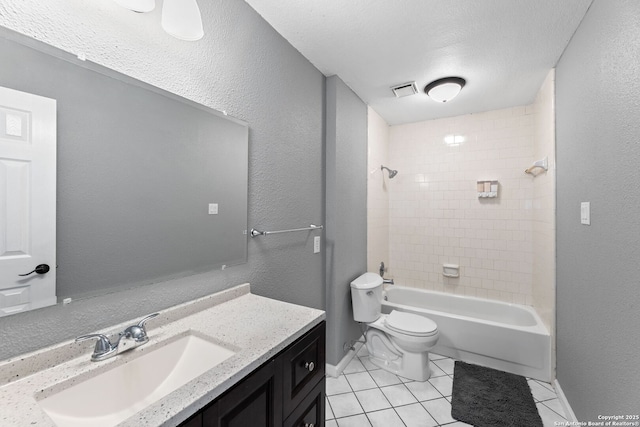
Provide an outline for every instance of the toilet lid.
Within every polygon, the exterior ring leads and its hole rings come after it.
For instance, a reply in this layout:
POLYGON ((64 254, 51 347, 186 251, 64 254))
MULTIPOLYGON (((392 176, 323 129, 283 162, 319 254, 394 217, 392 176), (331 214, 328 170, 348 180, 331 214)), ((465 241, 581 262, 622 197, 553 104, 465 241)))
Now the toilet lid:
POLYGON ((386 326, 395 331, 409 335, 416 336, 427 336, 434 335, 437 331, 437 326, 435 322, 425 317, 416 314, 397 311, 393 310, 386 318, 386 326))

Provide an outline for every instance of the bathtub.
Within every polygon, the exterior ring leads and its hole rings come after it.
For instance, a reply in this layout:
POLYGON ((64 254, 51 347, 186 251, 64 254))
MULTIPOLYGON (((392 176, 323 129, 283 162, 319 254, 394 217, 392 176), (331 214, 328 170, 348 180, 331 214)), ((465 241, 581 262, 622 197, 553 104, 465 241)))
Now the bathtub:
POLYGON ((548 382, 552 382, 551 363, 551 340, 550 335, 537 313, 530 307, 477 298, 399 286, 390 286, 383 292, 382 313, 389 313, 393 310, 415 313, 427 317, 436 322, 440 335, 437 344, 431 352, 467 362, 481 365, 548 382))

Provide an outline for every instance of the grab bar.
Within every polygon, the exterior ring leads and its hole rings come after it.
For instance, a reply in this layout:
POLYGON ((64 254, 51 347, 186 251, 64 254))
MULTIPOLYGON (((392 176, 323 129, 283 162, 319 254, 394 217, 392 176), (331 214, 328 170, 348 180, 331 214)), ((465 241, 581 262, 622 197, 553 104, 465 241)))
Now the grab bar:
POLYGON ((312 224, 308 227, 293 229, 282 230, 272 231, 261 231, 254 228, 251 229, 250 234, 252 238, 261 235, 266 236, 266 235, 292 232, 312 230, 321 230, 324 228, 323 225, 316 225, 312 224))

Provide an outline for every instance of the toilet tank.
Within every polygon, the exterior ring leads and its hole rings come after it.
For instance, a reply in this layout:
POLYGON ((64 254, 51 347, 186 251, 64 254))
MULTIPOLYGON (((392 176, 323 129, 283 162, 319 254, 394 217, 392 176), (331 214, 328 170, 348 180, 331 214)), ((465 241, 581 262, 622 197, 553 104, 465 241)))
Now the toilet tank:
POLYGON ((383 280, 379 274, 368 272, 351 281, 351 293, 354 316, 354 320, 358 322, 370 323, 378 319, 381 314, 382 286, 383 280))

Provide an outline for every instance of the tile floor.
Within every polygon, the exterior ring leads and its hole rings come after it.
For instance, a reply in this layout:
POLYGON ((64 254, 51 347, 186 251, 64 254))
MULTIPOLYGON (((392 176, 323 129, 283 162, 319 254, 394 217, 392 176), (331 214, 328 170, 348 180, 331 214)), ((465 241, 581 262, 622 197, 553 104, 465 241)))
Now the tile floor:
MULTIPOLYGON (((368 361, 366 349, 364 345, 338 378, 326 377, 326 427, 400 427, 469 426, 467 424, 457 421, 451 417, 451 399, 453 380, 454 362, 451 358, 430 354, 432 375, 427 382, 417 382, 397 376, 375 366, 368 361)), ((545 427, 554 425, 555 421, 566 421, 563 415, 563 411, 555 392, 550 384, 530 379, 528 381, 545 427)))

